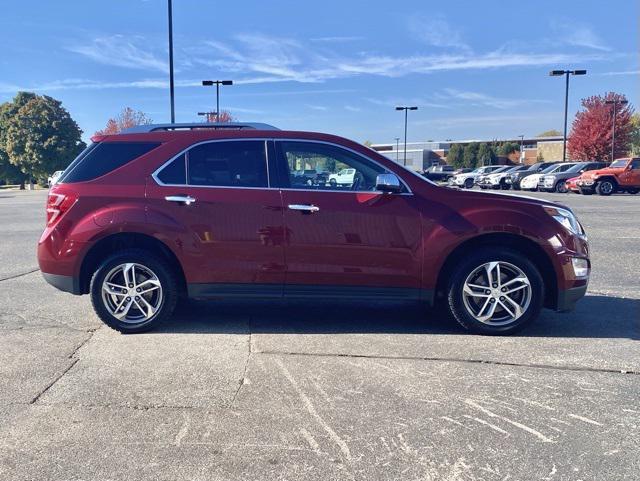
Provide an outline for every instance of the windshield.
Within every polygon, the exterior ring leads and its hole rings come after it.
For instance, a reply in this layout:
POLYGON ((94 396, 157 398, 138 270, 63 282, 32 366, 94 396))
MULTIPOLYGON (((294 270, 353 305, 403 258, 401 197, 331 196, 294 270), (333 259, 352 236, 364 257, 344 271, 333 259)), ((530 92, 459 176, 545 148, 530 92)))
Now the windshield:
POLYGON ((585 163, 578 163, 580 164, 576 164, 570 168, 566 170, 567 173, 571 173, 578 172, 582 169, 588 165, 585 163))
POLYGON ((620 159, 615 161, 609 166, 612 168, 618 168, 625 167, 628 161, 626 160, 628 159, 620 159))
POLYGON ((558 171, 563 166, 560 164, 554 164, 550 166, 541 171, 541 174, 547 174, 552 173, 558 171))
POLYGON ((507 171, 511 170, 511 167, 509 166, 504 166, 506 167, 501 167, 492 171, 492 173, 498 173, 507 171))

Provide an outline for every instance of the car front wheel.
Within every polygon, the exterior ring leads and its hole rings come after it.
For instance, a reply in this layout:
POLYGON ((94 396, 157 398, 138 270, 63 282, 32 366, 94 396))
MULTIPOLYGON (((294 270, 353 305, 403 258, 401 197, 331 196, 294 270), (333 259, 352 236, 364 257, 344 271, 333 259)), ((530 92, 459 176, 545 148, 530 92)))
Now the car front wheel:
POLYGON ((475 333, 491 335, 507 335, 519 331, 538 316, 543 304, 543 280, 536 266, 525 256, 516 251, 492 247, 484 247, 473 253, 457 266, 450 278, 447 296, 450 309, 456 320, 466 329, 475 333))
POLYGON ((596 185, 595 189, 598 194, 602 196, 608 196, 614 193, 617 187, 614 181, 608 179, 604 179, 606 180, 599 181, 596 185))
POLYGON ((92 278, 90 288, 92 303, 95 311, 102 321, 110 327, 123 333, 143 332, 151 329, 171 316, 176 305, 178 297, 178 291, 175 276, 165 261, 146 251, 135 249, 130 249, 115 254, 105 260, 96 271, 92 278))

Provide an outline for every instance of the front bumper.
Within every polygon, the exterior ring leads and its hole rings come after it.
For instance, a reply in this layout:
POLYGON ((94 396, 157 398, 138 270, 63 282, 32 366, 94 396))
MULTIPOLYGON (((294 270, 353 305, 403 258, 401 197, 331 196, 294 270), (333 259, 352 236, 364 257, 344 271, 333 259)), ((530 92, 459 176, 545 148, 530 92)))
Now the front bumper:
POLYGON ((558 296, 556 308, 557 312, 565 312, 572 311, 575 307, 576 302, 586 295, 587 289, 586 283, 584 286, 575 287, 564 290, 558 291, 558 296))

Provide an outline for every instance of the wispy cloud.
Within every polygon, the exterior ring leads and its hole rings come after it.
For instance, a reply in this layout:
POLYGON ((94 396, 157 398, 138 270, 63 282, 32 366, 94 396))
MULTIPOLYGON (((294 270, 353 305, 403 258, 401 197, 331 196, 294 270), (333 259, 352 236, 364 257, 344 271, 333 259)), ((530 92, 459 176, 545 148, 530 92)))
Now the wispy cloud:
POLYGON ((636 75, 640 75, 640 70, 627 70, 625 71, 614 71, 597 73, 594 75, 607 76, 619 76, 636 75))
POLYGON ((142 36, 110 35, 96 38, 86 44, 75 45, 67 47, 67 50, 80 54, 96 62, 111 66, 135 69, 152 70, 164 72, 168 71, 168 65, 166 60, 148 49, 147 44, 142 36))
POLYGON ((322 111, 327 111, 328 109, 328 107, 320 105, 308 104, 305 106, 313 110, 322 111))
POLYGON ((311 38, 310 40, 314 42, 335 43, 341 43, 358 41, 365 39, 361 36, 326 36, 322 37, 311 38))
POLYGON ((416 37, 429 45, 437 47, 451 47, 468 51, 472 49, 464 42, 461 32, 450 24, 442 14, 436 15, 413 15, 408 19, 409 28, 416 37))
POLYGON ((443 93, 437 94, 439 98, 463 101, 466 105, 470 105, 488 107, 499 109, 509 109, 528 104, 535 103, 548 103, 548 100, 542 100, 519 98, 515 99, 511 98, 501 98, 485 94, 480 92, 466 91, 450 88, 445 88, 443 93))
POLYGON ((361 108, 350 105, 346 105, 345 104, 344 109, 351 112, 359 112, 363 110, 361 108))
POLYGON ((556 20, 551 23, 552 32, 554 31, 560 40, 567 44, 572 46, 583 47, 601 51, 609 51, 612 49, 605 44, 603 40, 596 34, 590 26, 573 21, 563 20, 556 20))

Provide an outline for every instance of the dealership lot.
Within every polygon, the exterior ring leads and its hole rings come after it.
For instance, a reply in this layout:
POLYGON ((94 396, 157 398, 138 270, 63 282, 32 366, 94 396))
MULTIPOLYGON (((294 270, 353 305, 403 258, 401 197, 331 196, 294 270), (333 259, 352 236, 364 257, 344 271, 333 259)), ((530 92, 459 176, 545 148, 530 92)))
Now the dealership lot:
POLYGON ((48 286, 36 271, 35 246, 42 228, 45 192, 0 191, 0 391, 0 479, 112 480, 323 479, 636 479, 640 464, 640 347, 640 256, 640 196, 616 195, 609 197, 550 194, 528 194, 566 203, 577 213, 589 234, 594 268, 589 294, 570 315, 545 311, 537 323, 514 338, 468 336, 439 314, 426 315, 418 309, 394 306, 289 306, 192 303, 180 309, 173 321, 148 334, 124 336, 102 326, 93 313, 88 298, 65 295, 48 286))

